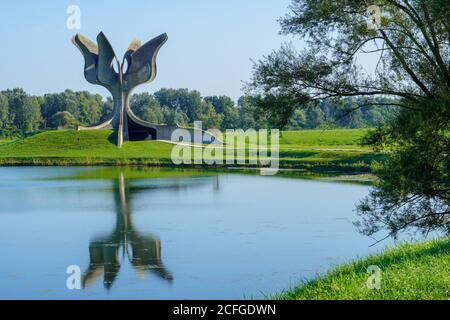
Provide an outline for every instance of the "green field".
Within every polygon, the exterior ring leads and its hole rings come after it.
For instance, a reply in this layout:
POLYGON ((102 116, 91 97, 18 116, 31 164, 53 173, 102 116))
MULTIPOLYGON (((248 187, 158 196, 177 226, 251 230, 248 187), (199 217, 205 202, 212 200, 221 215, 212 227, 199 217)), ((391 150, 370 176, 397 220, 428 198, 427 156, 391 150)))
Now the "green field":
MULTIPOLYGON (((68 131, 46 131, 26 138, 8 142, 0 143, 0 165, 136 165, 173 166, 171 159, 172 144, 156 141, 126 142, 120 150, 115 145, 115 132, 108 130, 84 131, 66 130, 68 131)), ((324 171, 355 171, 368 172, 373 161, 382 161, 386 158, 384 154, 371 152, 369 148, 361 146, 360 142, 366 131, 361 129, 353 130, 312 130, 283 132, 280 142, 280 167, 324 171)))
POLYGON ((388 300, 405 299, 412 300, 427 299, 439 299, 446 300, 450 299, 450 238, 419 243, 403 244, 393 248, 385 250, 382 254, 372 256, 343 265, 314 280, 300 285, 274 297, 275 299, 318 300, 365 300, 374 299, 379 300, 384 299, 388 300), (366 285, 370 275, 367 271, 369 266, 378 266, 381 270, 380 289, 371 289, 366 285))
POLYGON ((298 148, 322 149, 341 150, 350 150, 359 151, 363 150, 367 151, 371 150, 369 146, 361 146, 362 138, 368 133, 368 129, 341 129, 337 130, 313 130, 291 131, 282 132, 282 138, 280 142, 281 149, 298 148))

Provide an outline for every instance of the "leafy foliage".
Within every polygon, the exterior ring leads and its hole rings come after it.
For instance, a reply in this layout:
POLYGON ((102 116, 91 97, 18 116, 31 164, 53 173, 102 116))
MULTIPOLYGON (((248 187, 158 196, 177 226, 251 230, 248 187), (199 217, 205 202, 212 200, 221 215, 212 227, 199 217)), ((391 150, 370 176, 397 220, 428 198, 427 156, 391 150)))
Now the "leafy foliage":
POLYGON ((376 189, 372 190, 371 195, 358 205, 359 213, 364 219, 357 224, 364 233, 371 235, 386 227, 394 235, 406 228, 414 227, 425 233, 436 230, 450 233, 450 162, 449 158, 450 142, 450 92, 439 92, 440 103, 433 101, 423 101, 413 105, 417 111, 403 109, 398 118, 390 124, 379 128, 370 135, 368 139, 379 149, 390 151, 390 161, 377 167, 375 172, 380 178, 376 189))
POLYGON ((70 112, 66 111, 61 111, 63 112, 58 112, 54 114, 51 118, 50 125, 55 128, 61 128, 59 129, 65 128, 63 129, 73 128, 76 126, 77 122, 75 118, 70 112))

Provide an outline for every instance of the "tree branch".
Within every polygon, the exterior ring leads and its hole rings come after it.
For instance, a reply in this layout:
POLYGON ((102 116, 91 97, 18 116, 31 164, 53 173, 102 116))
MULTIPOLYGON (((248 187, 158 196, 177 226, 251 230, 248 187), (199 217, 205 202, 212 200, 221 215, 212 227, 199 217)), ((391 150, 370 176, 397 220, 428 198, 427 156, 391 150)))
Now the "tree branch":
POLYGON ((409 74, 412 79, 421 89, 427 96, 432 97, 433 97, 432 93, 429 90, 421 81, 414 72, 408 65, 405 59, 404 58, 397 49, 396 47, 391 41, 386 34, 383 29, 379 29, 379 31, 383 36, 384 37, 387 44, 392 50, 394 54, 399 60, 403 67, 405 71, 409 74))

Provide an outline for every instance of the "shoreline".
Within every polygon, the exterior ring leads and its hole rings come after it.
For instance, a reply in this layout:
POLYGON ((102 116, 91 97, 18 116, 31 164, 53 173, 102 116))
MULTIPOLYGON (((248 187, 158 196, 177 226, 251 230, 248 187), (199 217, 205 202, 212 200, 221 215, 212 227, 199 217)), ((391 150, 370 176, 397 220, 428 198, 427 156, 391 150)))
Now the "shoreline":
MULTIPOLYGON (((133 158, 89 158, 81 157, 77 158, 51 157, 5 157, 0 159, 0 167, 41 166, 53 166, 57 167, 78 166, 107 166, 111 167, 140 166, 162 168, 197 169, 229 169, 252 170, 257 170, 268 167, 262 166, 257 166, 245 164, 241 165, 237 164, 210 165, 206 164, 183 164, 179 165, 175 164, 169 159, 133 158)), ((359 174, 368 174, 372 172, 370 166, 366 165, 343 164, 311 163, 302 163, 298 161, 291 161, 293 164, 287 165, 281 159, 279 171, 297 171, 327 173, 337 173, 346 174, 350 173, 359 174)))

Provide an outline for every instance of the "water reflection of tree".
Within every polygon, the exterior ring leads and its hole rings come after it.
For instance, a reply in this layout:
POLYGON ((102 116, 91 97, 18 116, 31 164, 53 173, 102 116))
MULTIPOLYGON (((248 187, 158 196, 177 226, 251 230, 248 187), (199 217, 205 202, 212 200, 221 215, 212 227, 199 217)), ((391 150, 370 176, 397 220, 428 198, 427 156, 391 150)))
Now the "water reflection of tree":
POLYGON ((163 264, 161 256, 161 243, 158 237, 150 234, 142 234, 134 228, 131 215, 131 209, 129 201, 132 193, 143 189, 132 187, 126 182, 123 172, 121 172, 114 188, 117 217, 115 229, 109 235, 98 237, 90 243, 89 249, 90 259, 89 267, 83 276, 83 286, 86 287, 90 285, 103 275, 105 288, 110 289, 118 274, 121 266, 121 262, 128 260, 138 274, 143 275, 148 271, 169 282, 173 281, 173 277, 163 264), (122 258, 118 255, 121 248, 123 253, 122 258))

